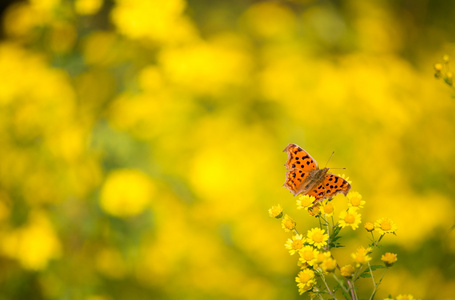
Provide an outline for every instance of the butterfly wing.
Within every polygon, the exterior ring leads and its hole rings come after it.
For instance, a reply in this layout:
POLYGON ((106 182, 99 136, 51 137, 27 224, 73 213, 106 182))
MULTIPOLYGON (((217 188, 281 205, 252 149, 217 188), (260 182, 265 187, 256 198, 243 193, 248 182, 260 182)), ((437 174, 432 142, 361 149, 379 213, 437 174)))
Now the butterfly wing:
POLYGON ((286 178, 284 185, 287 188, 292 192, 294 196, 302 192, 302 184, 307 181, 310 174, 318 169, 318 165, 316 161, 304 150, 300 147, 294 144, 290 144, 282 151, 288 153, 288 159, 285 165, 287 169, 286 178))
POLYGON ((285 165, 288 170, 291 170, 297 168, 305 171, 316 170, 318 169, 318 164, 307 152, 297 145, 293 144, 289 144, 283 151, 288 153, 288 159, 285 165))
POLYGON ((330 173, 327 173, 324 178, 324 180, 313 189, 306 194, 313 196, 318 200, 322 200, 323 199, 332 197, 341 192, 347 195, 351 187, 347 181, 341 177, 330 173))

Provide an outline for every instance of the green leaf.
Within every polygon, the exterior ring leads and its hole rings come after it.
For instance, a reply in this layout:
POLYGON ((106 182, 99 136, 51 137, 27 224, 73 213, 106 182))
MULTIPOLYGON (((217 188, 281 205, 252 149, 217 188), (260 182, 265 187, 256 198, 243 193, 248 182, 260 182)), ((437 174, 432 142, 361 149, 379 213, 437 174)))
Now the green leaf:
POLYGON ((344 246, 337 242, 341 237, 339 234, 342 228, 337 226, 333 228, 333 231, 331 237, 330 235, 329 246, 331 248, 336 248, 342 247, 344 246))
POLYGON ((386 268, 385 266, 381 265, 374 265, 369 267, 372 269, 370 270, 374 271, 378 269, 381 269, 386 268))
POLYGON ((376 271, 374 270, 386 268, 385 266, 381 265, 373 265, 372 267, 371 265, 369 269, 368 267, 361 275, 360 273, 360 277, 364 278, 368 278, 371 277, 370 268, 371 270, 372 271, 376 271))
POLYGON ((332 237, 336 237, 339 233, 341 231, 341 227, 337 226, 335 227, 334 228, 332 233, 332 237))

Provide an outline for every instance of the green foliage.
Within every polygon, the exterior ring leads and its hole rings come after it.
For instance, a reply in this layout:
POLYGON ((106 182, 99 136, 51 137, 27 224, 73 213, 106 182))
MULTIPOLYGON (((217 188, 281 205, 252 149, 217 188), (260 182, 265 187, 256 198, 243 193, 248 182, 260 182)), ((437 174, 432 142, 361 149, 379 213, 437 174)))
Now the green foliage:
POLYGON ((337 241, 343 237, 340 235, 339 234, 342 228, 338 226, 335 226, 333 229, 332 235, 330 236, 329 241, 329 247, 332 248, 336 248, 343 247, 343 245, 337 241))

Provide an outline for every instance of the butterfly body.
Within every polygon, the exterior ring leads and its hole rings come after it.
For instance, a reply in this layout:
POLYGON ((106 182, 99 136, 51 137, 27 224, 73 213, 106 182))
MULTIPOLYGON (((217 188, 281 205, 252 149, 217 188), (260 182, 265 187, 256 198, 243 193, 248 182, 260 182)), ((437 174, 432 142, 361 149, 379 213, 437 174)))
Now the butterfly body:
POLYGON ((331 197, 340 192, 347 194, 350 189, 350 184, 344 179, 334 174, 328 173, 329 168, 319 169, 317 162, 304 150, 300 147, 294 144, 289 144, 283 151, 288 153, 288 159, 285 165, 288 171, 286 173, 286 179, 284 186, 290 190, 293 194, 295 196, 299 194, 314 196, 316 200, 320 200, 331 197))
POLYGON ((305 181, 301 184, 299 189, 298 190, 299 193, 303 193, 305 194, 311 190, 315 188, 318 183, 322 182, 329 169, 328 168, 324 168, 324 169, 313 170, 308 172, 308 175, 305 181))

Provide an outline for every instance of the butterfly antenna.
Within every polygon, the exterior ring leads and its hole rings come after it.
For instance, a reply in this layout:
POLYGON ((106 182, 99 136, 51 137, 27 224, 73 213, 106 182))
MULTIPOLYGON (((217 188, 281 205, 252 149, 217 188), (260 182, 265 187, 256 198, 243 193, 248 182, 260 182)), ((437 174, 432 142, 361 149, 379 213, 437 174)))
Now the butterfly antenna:
POLYGON ((328 163, 332 157, 334 153, 334 151, 333 151, 326 163, 325 167, 323 168, 327 167, 328 163))
MULTIPOLYGON (((328 160, 326 163, 325 167, 327 167, 328 163, 332 157, 334 153, 334 151, 333 151, 328 160)), ((329 168, 333 170, 334 169, 347 169, 345 168, 329 168)))

